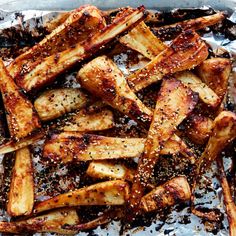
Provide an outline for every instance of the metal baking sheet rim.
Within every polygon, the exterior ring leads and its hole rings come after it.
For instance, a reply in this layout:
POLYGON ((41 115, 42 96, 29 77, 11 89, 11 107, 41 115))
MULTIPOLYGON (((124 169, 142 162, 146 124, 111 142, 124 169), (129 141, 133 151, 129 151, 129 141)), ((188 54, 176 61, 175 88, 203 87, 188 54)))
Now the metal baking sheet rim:
MULTIPOLYGON (((0 9, 8 12, 33 10, 48 11, 64 11, 79 7, 84 4, 90 4, 102 9, 112 9, 129 5, 135 7, 143 4, 148 9, 159 9, 161 10, 179 8, 190 8, 194 7, 199 8, 205 6, 210 6, 216 9, 222 10, 226 10, 232 13, 236 10, 236 0, 228 1, 230 0, 219 0, 215 1, 211 0, 191 0, 193 1, 184 0, 180 1, 166 0, 153 1, 153 0, 140 1, 108 0, 109 1, 97 0, 89 0, 91 1, 83 0, 50 0, 52 1, 44 0, 33 1, 31 0, 18 0, 12 1, 0 0, 0 9)), ((183 211, 179 212, 175 210, 171 213, 170 218, 168 218, 164 225, 162 221, 156 220, 148 227, 140 229, 136 228, 125 232, 121 235, 151 236, 156 235, 177 235, 181 236, 198 235, 202 236, 207 235, 213 235, 213 234, 205 231, 200 219, 193 215, 191 215, 191 222, 186 225, 180 223, 178 219, 183 218, 189 212, 187 207, 183 211), (156 228, 160 228, 157 232, 156 228)), ((120 235, 120 224, 118 221, 114 221, 105 228, 97 228, 92 235, 105 235, 116 236, 120 235)), ((216 234, 222 236, 229 235, 227 218, 225 216, 223 222, 222 222, 225 228, 216 234)), ((222 209, 223 205, 222 198, 215 201, 213 205, 217 206, 222 209)), ((47 233, 36 233, 35 236, 46 235, 52 235, 47 233)), ((88 235, 88 233, 83 232, 76 234, 80 236, 88 235)), ((216 191, 221 192, 221 187, 216 191)), ((216 178, 211 182, 217 181, 216 178)), ((213 197, 211 196, 206 196, 206 198, 213 197)), ((235 45, 235 50, 236 52, 236 43, 235 45)))

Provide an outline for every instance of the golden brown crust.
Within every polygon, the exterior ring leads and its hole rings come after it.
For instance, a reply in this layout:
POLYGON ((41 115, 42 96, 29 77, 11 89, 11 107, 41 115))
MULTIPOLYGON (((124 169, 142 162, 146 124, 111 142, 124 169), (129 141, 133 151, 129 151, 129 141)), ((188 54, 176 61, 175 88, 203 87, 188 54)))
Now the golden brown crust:
POLYGON ((37 113, 34 110, 33 106, 29 100, 21 93, 19 89, 14 82, 12 78, 8 73, 4 65, 2 60, 0 60, 0 88, 2 95, 5 109, 7 113, 7 120, 10 133, 12 137, 18 140, 27 136, 41 127, 37 113))
POLYGON ((184 32, 175 39, 173 41, 171 45, 169 46, 157 56, 143 68, 130 75, 127 79, 131 87, 134 91, 138 91, 148 86, 149 85, 162 79, 164 75, 186 70, 191 69, 198 65, 207 58, 208 54, 208 48, 199 35, 193 31, 189 30, 184 32))

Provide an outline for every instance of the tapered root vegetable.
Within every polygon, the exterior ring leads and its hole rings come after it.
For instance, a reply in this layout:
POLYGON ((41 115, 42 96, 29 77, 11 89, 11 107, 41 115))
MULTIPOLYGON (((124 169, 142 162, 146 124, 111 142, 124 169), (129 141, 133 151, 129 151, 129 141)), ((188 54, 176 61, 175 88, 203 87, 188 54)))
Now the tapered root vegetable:
POLYGON ((195 193, 197 186, 198 182, 201 177, 210 166, 213 161, 219 156, 221 152, 232 140, 236 138, 236 115, 229 111, 223 111, 216 117, 213 123, 213 128, 212 132, 205 149, 201 156, 196 163, 195 179, 193 184, 191 200, 192 204, 191 209, 193 214, 197 215, 197 216, 206 218, 209 220, 214 221, 219 220, 220 216, 213 211, 207 212, 202 212, 201 209, 196 209, 194 205, 195 193))
POLYGON ((146 57, 150 59, 152 59, 162 51, 166 48, 166 45, 152 33, 148 26, 143 22, 141 22, 127 34, 119 39, 120 42, 126 46, 132 49, 137 51, 146 57))
POLYGON ((96 205, 124 205, 127 200, 129 196, 129 185, 125 182, 121 180, 115 180, 103 182, 96 184, 77 190, 68 192, 69 193, 62 194, 47 200, 39 203, 35 205, 34 212, 37 213, 56 208, 68 206, 72 206, 89 205, 89 206, 96 205))
POLYGON ((197 144, 201 145, 206 144, 212 132, 213 120, 210 118, 200 114, 192 113, 188 118, 186 122, 184 132, 191 141, 197 144))
POLYGON ((131 87, 134 91, 138 91, 157 81, 161 80, 165 75, 174 73, 186 70, 191 69, 198 65, 207 58, 208 54, 208 48, 204 42, 199 35, 192 31, 189 30, 184 32, 175 39, 170 46, 169 46, 145 66, 129 76, 127 79, 131 87))
POLYGON ((49 158, 55 161, 61 161, 65 163, 73 161, 87 161, 108 159, 125 158, 129 158, 138 157, 142 154, 144 147, 144 139, 136 138, 117 138, 101 136, 90 134, 84 134, 73 132, 65 132, 58 135, 53 135, 51 139, 46 142, 43 151, 43 155, 45 158, 49 158))
POLYGON ((191 192, 189 184, 186 178, 187 177, 175 177, 167 182, 160 186, 159 186, 146 195, 142 197, 140 205, 140 208, 144 210, 145 212, 149 212, 162 209, 169 206, 172 206, 179 203, 179 202, 186 201, 190 200, 191 194, 191 192))
POLYGON ((223 58, 210 58, 212 59, 205 60, 197 69, 197 71, 201 79, 218 95, 221 100, 223 99, 226 93, 228 86, 228 81, 231 70, 231 63, 229 59, 223 58))
POLYGON ((224 204, 226 209, 227 219, 228 217, 229 226, 230 236, 235 236, 236 234, 236 207, 233 199, 231 194, 230 187, 227 180, 224 169, 223 162, 221 157, 218 157, 217 160, 217 164, 219 171, 219 178, 222 188, 222 190, 224 198, 224 204))
POLYGON ((82 68, 78 73, 77 77, 83 87, 90 91, 94 95, 103 99, 106 103, 140 123, 144 124, 148 127, 150 124, 152 116, 152 111, 143 104, 138 98, 131 90, 128 85, 124 76, 114 62, 106 56, 100 56, 91 61, 82 68))
POLYGON ((0 58, 0 88, 2 95, 3 100, 5 109, 7 114, 7 122, 11 137, 15 138, 17 140, 25 137, 29 135, 40 127, 39 119, 31 103, 19 90, 19 89, 14 82, 12 78, 8 73, 4 65, 2 60, 0 58))
POLYGON ((22 139, 16 142, 16 141, 12 139, 9 141, 1 145, 0 146, 0 154, 4 154, 16 151, 20 149, 28 146, 32 144, 33 144, 41 139, 45 136, 45 131, 43 130, 42 129, 40 133, 36 133, 32 135, 22 139))
POLYGON ((113 113, 108 109, 105 108, 100 111, 90 112, 89 112, 85 109, 79 111, 72 115, 68 117, 66 122, 58 127, 59 130, 68 131, 77 131, 82 132, 97 131, 109 129, 113 127, 114 125, 114 120, 113 113))
POLYGON ((153 173, 154 167, 160 155, 160 151, 163 145, 173 134, 177 127, 188 115, 194 108, 197 102, 197 97, 190 89, 186 87, 179 81, 175 79, 168 79, 164 80, 158 96, 154 113, 152 122, 149 130, 147 139, 145 143, 144 153, 139 160, 138 167, 134 179, 130 199, 129 198, 132 216, 139 213, 139 208, 141 199, 143 195, 145 189, 153 173))
POLYGON ((7 211, 9 215, 13 216, 30 215, 33 209, 34 201, 34 186, 33 169, 30 150, 26 147, 17 151, 16 150, 15 159, 15 164, 13 169, 10 188, 9 195, 9 200, 7 206, 7 211))
POLYGON ((220 22, 225 18, 225 14, 222 12, 220 12, 209 16, 199 17, 200 18, 191 19, 180 22, 175 23, 170 25, 167 25, 159 27, 153 27, 153 30, 155 34, 159 37, 164 38, 168 38, 174 34, 174 36, 181 33, 185 30, 191 29, 192 30, 197 30, 202 29, 209 26, 214 25, 220 22))
MULTIPOLYGON (((72 11, 68 16, 66 20, 56 28, 48 35, 44 39, 24 53, 17 57, 7 68, 10 74, 14 78, 18 76, 18 75, 22 76, 31 70, 35 66, 35 62, 39 61, 55 53, 57 53, 67 49, 71 47, 77 43, 82 41, 88 37, 89 35, 93 34, 106 25, 100 11, 95 6, 83 6, 77 9, 72 11)), ((20 80, 19 83, 20 86, 20 80)))
POLYGON ((76 210, 70 209, 63 209, 59 210, 56 210, 51 212, 47 214, 36 217, 30 218, 26 220, 19 221, 13 222, 0 222, 0 232, 5 233, 23 234, 27 231, 34 232, 39 232, 56 233, 64 235, 70 235, 74 234, 78 231, 76 230, 64 229, 64 226, 76 225, 79 223, 79 219, 76 210))
POLYGON ((107 161, 94 161, 90 163, 86 172, 87 175, 94 178, 103 179, 120 179, 132 181, 133 180, 134 172, 136 170, 128 168, 123 164, 118 164, 110 163, 107 161))
POLYGON ((214 108, 218 106, 219 105, 221 101, 220 99, 215 92, 204 83, 198 77, 192 73, 187 71, 183 72, 181 72, 176 75, 175 77, 179 80, 185 85, 189 87, 195 92, 199 94, 199 98, 205 103, 210 106, 214 108))
POLYGON ((73 88, 62 88, 60 89, 53 89, 45 92, 36 99, 34 103, 34 106, 41 120, 45 121, 54 119, 74 110, 79 109, 84 107, 88 104, 89 100, 86 94, 79 89, 73 88))
POLYGON ((52 54, 51 56, 44 58, 28 73, 22 76, 17 76, 17 80, 21 87, 26 91, 30 91, 33 89, 38 89, 51 82, 54 81, 57 76, 70 68, 76 64, 89 57, 102 48, 109 42, 119 35, 127 30, 131 27, 133 27, 141 21, 142 21, 145 16, 144 6, 136 9, 125 9, 120 15, 120 17, 116 18, 111 24, 103 28, 93 35, 90 35, 87 39, 80 43, 75 44, 74 47, 68 49, 58 53, 52 54))
POLYGON ((210 165, 217 157, 220 153, 232 140, 236 138, 236 116, 233 112, 227 111, 223 111, 216 117, 213 123, 213 128, 212 133, 209 139, 205 149, 201 156, 196 164, 198 165, 196 177, 197 176, 201 177, 200 176, 208 169, 210 165))
MULTIPOLYGON (((81 161, 103 160, 108 159, 132 158, 141 156, 144 150, 145 139, 139 138, 122 138, 108 137, 90 134, 83 134, 76 132, 64 132, 59 134, 55 134, 48 140, 45 143, 43 151, 43 157, 50 159, 56 162, 61 162, 66 163, 74 161, 76 162, 81 161)), ((174 134, 164 145, 160 152, 161 155, 167 155, 180 153, 186 157, 192 161, 190 162, 195 162, 195 158, 193 153, 179 137, 174 134)))

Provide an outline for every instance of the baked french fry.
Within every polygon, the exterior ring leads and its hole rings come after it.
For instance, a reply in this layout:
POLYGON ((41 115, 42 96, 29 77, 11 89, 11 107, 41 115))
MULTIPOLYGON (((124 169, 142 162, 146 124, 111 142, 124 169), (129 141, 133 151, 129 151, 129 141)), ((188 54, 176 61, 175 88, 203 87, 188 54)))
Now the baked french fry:
POLYGON ((229 226, 230 236, 235 236, 236 234, 236 207, 233 199, 231 194, 230 187, 227 180, 224 169, 222 157, 218 157, 217 160, 217 164, 219 172, 219 178, 222 188, 222 190, 224 198, 224 204, 226 209, 227 219, 228 217, 229 226))
POLYGON ((61 130, 68 132, 75 131, 83 132, 96 131, 104 130, 112 128, 114 125, 114 119, 112 111, 106 108, 105 108, 100 111, 90 112, 89 112, 85 109, 83 109, 77 112, 69 117, 65 124, 59 125, 58 129, 61 130))
MULTIPOLYGON (((41 60, 51 55, 62 51, 67 49, 71 47, 77 43, 82 41, 87 38, 91 34, 95 34, 98 30, 103 28, 106 25, 100 11, 94 6, 88 6, 83 6, 77 9, 72 11, 64 22, 56 28, 48 35, 44 39, 24 53, 17 57, 7 68, 10 74, 14 78, 18 76, 18 75, 22 75, 30 71, 34 66, 36 62, 41 60)), ((15 82, 18 82, 17 78, 15 82)))
POLYGON ((131 195, 129 200, 129 204, 131 209, 131 217, 139 213, 140 207, 140 202, 143 195, 145 189, 153 173, 154 167, 159 157, 161 148, 164 144, 173 134, 178 126, 194 108, 197 102, 197 97, 190 89, 186 87, 179 81, 175 79, 168 79, 163 81, 157 100, 152 122, 149 130, 147 139, 145 143, 144 153, 139 160, 137 170, 134 179, 132 187, 131 195))
POLYGON ((36 99, 34 103, 34 106, 41 120, 45 121, 54 119, 74 110, 79 109, 84 107, 88 104, 89 100, 87 96, 84 92, 79 89, 73 88, 62 88, 60 89, 55 89, 49 90, 45 92, 36 99))
POLYGON ((22 94, 12 78, 8 73, 4 65, 2 60, 0 58, 0 88, 2 95, 3 100, 5 109, 7 114, 7 122, 11 137, 16 138, 14 139, 18 140, 25 137, 29 135, 36 130, 41 127, 38 116, 35 111, 30 101, 22 94))
POLYGON ((133 180, 134 172, 135 170, 127 168, 126 166, 122 164, 118 164, 110 163, 107 161, 94 161, 90 163, 86 172, 87 175, 94 178, 103 179, 121 179, 131 181, 133 180))
POLYGON ((212 25, 216 24, 220 22, 225 18, 225 14, 222 12, 220 12, 209 16, 205 16, 193 19, 191 19, 179 22, 169 25, 167 25, 159 27, 153 27, 153 30, 156 35, 162 38, 163 37, 165 37, 170 38, 168 37, 174 34, 174 36, 181 33, 185 30, 191 29, 196 31, 197 30, 205 28, 212 25))
POLYGON ((146 87, 151 84, 160 80, 166 75, 186 70, 191 69, 198 65, 207 58, 208 54, 208 48, 204 42, 198 34, 191 30, 187 30, 174 39, 170 46, 169 46, 148 63, 145 67, 138 70, 132 74, 127 77, 128 82, 132 89, 136 92, 146 87))
MULTIPOLYGON (((104 160, 109 159, 130 158, 139 157, 143 153, 144 149, 144 145, 146 140, 142 138, 122 138, 108 137, 90 134, 82 134, 78 132, 63 132, 59 134, 55 134, 48 140, 45 143, 43 151, 43 157, 53 160, 55 162, 61 162, 65 163, 83 161, 104 160)), ((191 151, 181 139, 177 135, 173 135, 164 145, 160 153, 162 155, 167 155, 180 153, 186 157, 192 161, 190 162, 195 162, 195 158, 193 153, 191 151)))
POLYGON ((149 193, 142 197, 140 204, 140 208, 144 210, 145 212, 149 212, 160 209, 177 204, 181 201, 186 201, 190 200, 191 194, 191 192, 189 184, 186 178, 187 177, 179 176, 181 177, 176 177, 161 185, 156 188, 149 193))
POLYGON ((38 89, 51 82, 60 74, 70 68, 77 63, 78 63, 92 55, 109 42, 120 34, 124 32, 136 24, 143 20, 145 16, 144 7, 140 7, 140 8, 128 10, 124 10, 120 16, 114 20, 111 24, 105 27, 93 35, 89 36, 87 39, 80 43, 78 43, 73 47, 58 53, 58 52, 48 57, 44 58, 28 73, 22 76, 18 75, 16 79, 19 85, 27 92, 33 89, 38 89))
POLYGON ((7 211, 9 215, 13 216, 30 215, 33 209, 34 201, 34 184, 33 169, 30 150, 29 151, 29 146, 16 151, 15 156, 15 164, 13 170, 10 187, 9 196, 7 207, 7 211))
POLYGON ((197 71, 200 77, 203 81, 205 83, 218 95, 221 101, 224 97, 226 93, 228 85, 228 80, 231 70, 231 63, 229 59, 223 58, 210 58, 212 59, 205 60, 202 64, 197 67, 197 71))
POLYGON ((185 127, 184 132, 191 141, 197 144, 201 145, 205 144, 208 140, 212 132, 213 120, 210 118, 200 114, 192 113, 188 118, 185 127))
POLYGON ((137 51, 146 57, 150 59, 152 59, 162 51, 166 48, 166 45, 152 33, 148 26, 143 22, 140 22, 138 25, 125 35, 119 39, 119 42, 132 49, 137 51))
POLYGON ((70 209, 59 209, 61 210, 56 210, 51 212, 47 214, 36 217, 30 218, 26 220, 19 221, 13 222, 0 222, 0 232, 5 233, 23 234, 26 233, 26 230, 32 232, 39 232, 56 233, 64 235, 70 235, 74 234, 78 231, 76 230, 64 229, 63 226, 77 225, 79 223, 79 219, 76 210, 70 209))
POLYGON ((45 201, 43 201, 35 205, 34 212, 39 213, 44 211, 67 206, 94 205, 124 205, 129 196, 129 185, 125 181, 119 180, 114 180, 112 181, 108 181, 99 183, 86 187, 63 194, 54 197, 45 201))
POLYGON ((45 131, 41 130, 41 132, 40 133, 36 133, 32 135, 22 139, 17 142, 14 141, 16 140, 11 139, 11 140, 1 145, 0 146, 0 154, 4 154, 16 151, 20 149, 28 146, 32 144, 33 144, 41 139, 45 136, 45 131))
POLYGON ((124 76, 114 62, 106 56, 101 56, 94 59, 80 69, 78 73, 77 78, 83 87, 90 91, 91 93, 100 98, 108 104, 123 113, 127 115, 138 122, 145 125, 149 127, 152 117, 152 111, 143 104, 129 87, 124 76))
POLYGON ((210 106, 214 108, 218 106, 220 106, 219 105, 221 101, 220 99, 215 92, 204 83, 198 77, 192 73, 188 71, 183 71, 185 72, 181 72, 175 75, 176 79, 180 80, 182 83, 188 87, 189 87, 195 92, 199 94, 199 98, 205 103, 210 106))

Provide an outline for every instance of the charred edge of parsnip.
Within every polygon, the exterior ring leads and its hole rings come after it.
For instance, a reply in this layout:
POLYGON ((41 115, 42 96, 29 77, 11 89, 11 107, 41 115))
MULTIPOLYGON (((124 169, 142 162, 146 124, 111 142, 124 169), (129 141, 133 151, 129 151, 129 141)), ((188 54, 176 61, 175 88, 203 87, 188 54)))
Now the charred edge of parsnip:
POLYGON ((157 27, 154 27, 152 28, 155 34, 161 38, 164 38, 169 39, 173 36, 177 36, 178 34, 182 33, 182 31, 190 29, 193 30, 197 30, 202 29, 206 27, 214 25, 222 21, 225 17, 225 16, 224 12, 220 12, 209 16, 205 16, 193 19, 191 19, 175 23, 174 24, 157 27))

